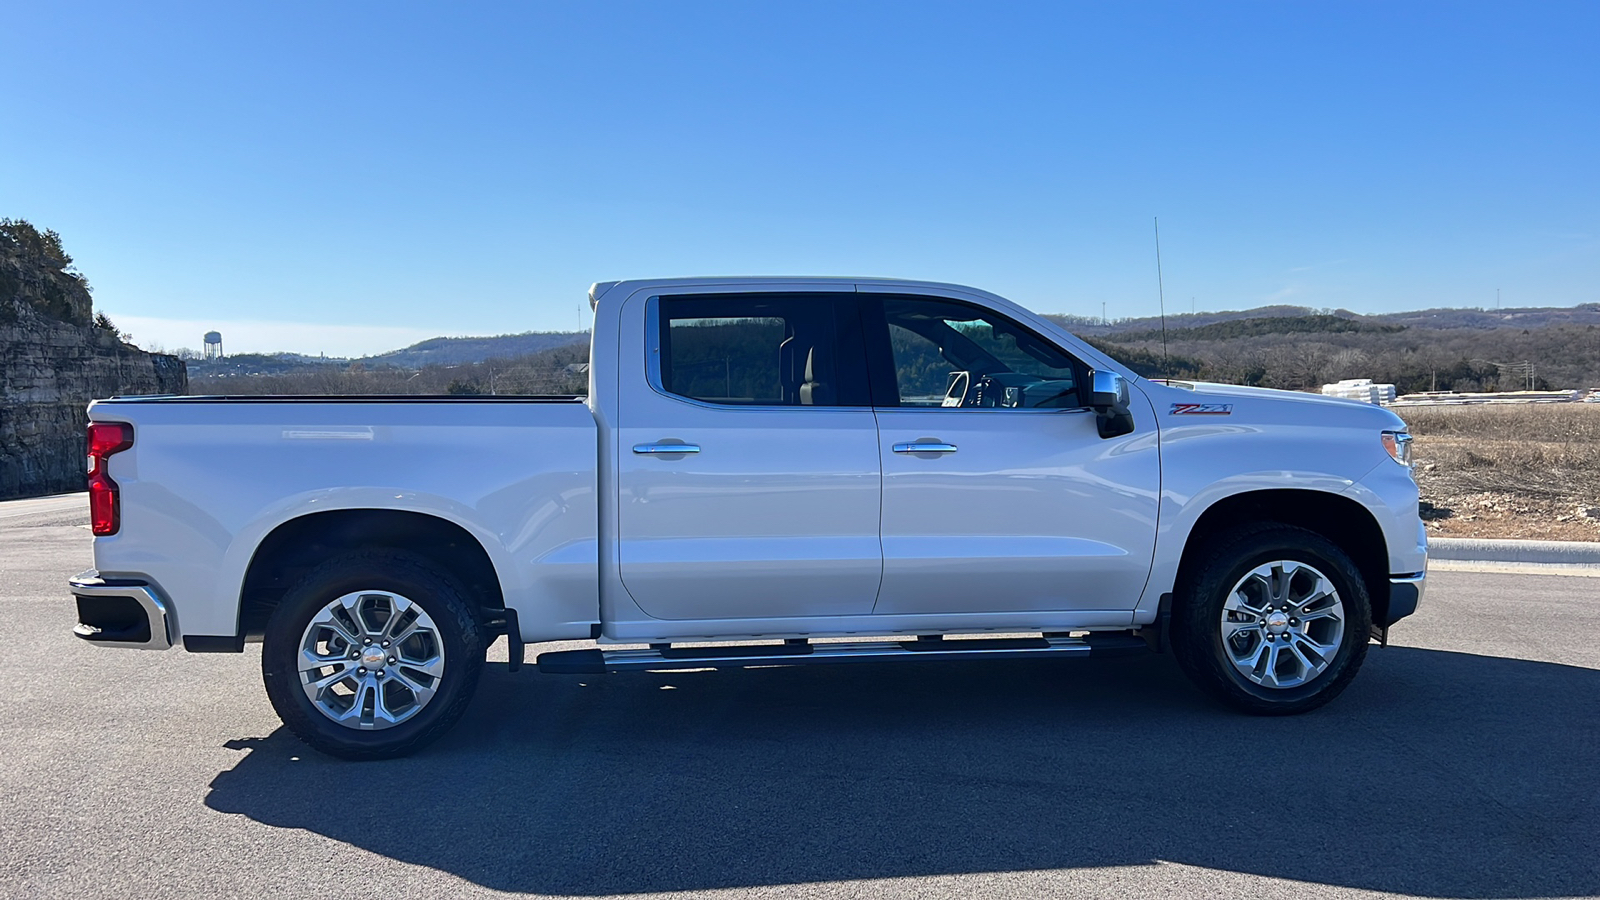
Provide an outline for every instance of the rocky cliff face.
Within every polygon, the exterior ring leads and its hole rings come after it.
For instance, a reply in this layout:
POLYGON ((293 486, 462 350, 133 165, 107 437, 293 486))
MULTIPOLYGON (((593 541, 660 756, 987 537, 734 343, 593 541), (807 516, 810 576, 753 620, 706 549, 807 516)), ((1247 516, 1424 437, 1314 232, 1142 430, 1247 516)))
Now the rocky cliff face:
POLYGON ((120 340, 113 329, 90 325, 92 307, 87 286, 80 277, 65 271, 71 260, 30 251, 26 241, 15 240, 17 223, 0 220, 0 500, 84 489, 86 406, 90 400, 119 394, 186 393, 188 380, 183 362, 174 356, 147 353, 120 340))

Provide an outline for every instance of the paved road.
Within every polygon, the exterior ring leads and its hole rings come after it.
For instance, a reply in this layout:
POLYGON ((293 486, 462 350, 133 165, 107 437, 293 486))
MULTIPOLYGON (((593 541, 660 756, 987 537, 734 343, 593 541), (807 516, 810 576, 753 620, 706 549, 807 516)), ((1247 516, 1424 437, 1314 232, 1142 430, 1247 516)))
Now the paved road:
POLYGON ((1189 688, 1167 658, 802 668, 582 679, 492 670, 461 728, 416 758, 375 764, 343 764, 309 752, 279 726, 258 685, 258 657, 102 650, 77 643, 62 578, 89 565, 89 537, 81 507, 54 503, 0 523, 0 896, 453 897, 513 892, 573 896, 671 892, 720 897, 1065 897, 1217 895, 1308 898, 1386 892, 1436 897, 1600 895, 1600 586, 1594 579, 1452 572, 1439 574, 1425 606, 1331 708, 1295 719, 1253 719, 1217 710, 1189 688))

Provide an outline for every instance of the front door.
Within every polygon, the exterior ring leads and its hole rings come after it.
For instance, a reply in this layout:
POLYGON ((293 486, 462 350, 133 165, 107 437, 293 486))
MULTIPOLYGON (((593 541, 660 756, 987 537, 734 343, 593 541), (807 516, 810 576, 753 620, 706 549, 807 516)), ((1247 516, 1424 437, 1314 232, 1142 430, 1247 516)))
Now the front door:
POLYGON ((884 473, 882 525, 884 576, 876 614, 1133 610, 1151 570, 1157 517, 1159 458, 1154 429, 1102 440, 1093 412, 1082 405, 1080 390, 1087 368, 1034 332, 992 311, 949 300, 885 295, 869 352, 891 357, 893 374, 881 363, 873 370, 894 383, 892 393, 878 389, 880 452, 884 473))
POLYGON ((865 379, 865 360, 854 293, 789 293, 636 297, 630 303, 645 303, 649 386, 622 386, 618 439, 620 575, 627 592, 645 613, 663 619, 783 618, 871 613, 881 580, 882 560, 878 535, 881 485, 876 426, 865 379))

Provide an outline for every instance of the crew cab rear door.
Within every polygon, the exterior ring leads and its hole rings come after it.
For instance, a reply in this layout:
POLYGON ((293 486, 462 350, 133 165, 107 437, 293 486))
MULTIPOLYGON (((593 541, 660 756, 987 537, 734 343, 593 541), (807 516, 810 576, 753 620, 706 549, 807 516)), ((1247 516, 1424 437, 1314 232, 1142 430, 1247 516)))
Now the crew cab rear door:
MULTIPOLYGON (((628 594, 647 615, 663 619, 771 618, 869 614, 881 581, 882 556, 879 548, 880 468, 856 295, 845 289, 633 296, 628 305, 643 303, 647 385, 621 385, 617 444, 619 572, 628 594)), ((622 352, 640 352, 624 336, 622 352)))
POLYGON ((1088 367, 1016 320, 986 307, 949 298, 866 293, 867 339, 884 472, 882 535, 885 569, 876 614, 1133 610, 1151 570, 1157 520, 1159 453, 1153 426, 1104 440, 1080 392, 1088 367))

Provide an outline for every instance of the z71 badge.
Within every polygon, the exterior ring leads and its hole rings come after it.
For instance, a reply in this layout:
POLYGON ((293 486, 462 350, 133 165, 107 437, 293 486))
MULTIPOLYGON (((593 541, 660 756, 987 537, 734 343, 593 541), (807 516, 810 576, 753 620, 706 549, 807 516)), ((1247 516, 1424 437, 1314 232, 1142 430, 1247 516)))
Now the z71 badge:
POLYGON ((1231 415, 1232 404, 1208 403, 1173 403, 1170 408, 1169 415, 1231 415))

